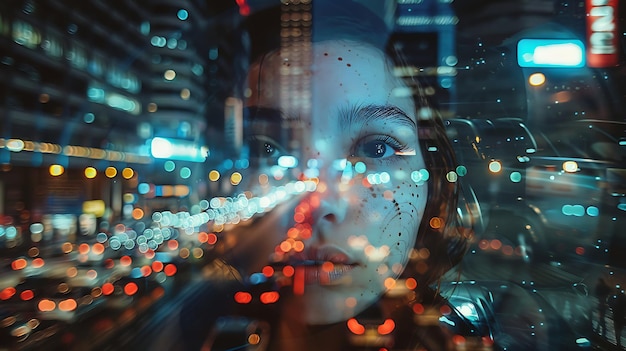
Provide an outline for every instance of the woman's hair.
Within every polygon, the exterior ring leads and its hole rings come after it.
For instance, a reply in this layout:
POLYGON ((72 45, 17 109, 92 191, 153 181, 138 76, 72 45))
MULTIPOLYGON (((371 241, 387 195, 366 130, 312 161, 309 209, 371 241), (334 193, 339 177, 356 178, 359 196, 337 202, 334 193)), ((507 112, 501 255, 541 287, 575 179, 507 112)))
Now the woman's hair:
MULTIPOLYGON (((417 81, 412 79, 407 85, 413 88, 418 124, 418 133, 420 146, 429 174, 427 203, 420 225, 415 248, 419 258, 410 261, 403 275, 413 277, 419 281, 421 287, 425 287, 437 280, 460 261, 467 249, 469 239, 473 223, 463 223, 457 209, 461 188, 460 179, 453 181, 446 180, 448 173, 455 170, 457 166, 453 149, 446 134, 442 119, 429 104, 417 81)), ((323 0, 305 1, 301 0, 296 4, 284 4, 263 9, 253 14, 244 21, 244 30, 248 33, 250 62, 258 61, 266 54, 281 47, 281 30, 285 28, 284 11, 286 6, 298 6, 301 11, 308 11, 311 16, 310 42, 319 42, 329 40, 347 40, 369 44, 385 53, 390 61, 390 67, 406 65, 405 58, 394 43, 390 39, 389 30, 381 17, 373 13, 369 8, 351 0, 323 0)))

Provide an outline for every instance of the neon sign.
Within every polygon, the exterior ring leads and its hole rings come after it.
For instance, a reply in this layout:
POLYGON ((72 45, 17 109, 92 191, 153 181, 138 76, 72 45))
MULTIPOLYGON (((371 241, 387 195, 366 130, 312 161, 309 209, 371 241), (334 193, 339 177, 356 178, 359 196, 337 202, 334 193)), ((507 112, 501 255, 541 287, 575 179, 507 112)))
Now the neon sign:
POLYGON ((522 39, 518 42, 517 49, 518 66, 523 67, 583 67, 585 63, 584 46, 581 40, 569 39, 522 39))
POLYGON ((618 4, 618 0, 586 0, 587 19, 586 23, 587 27, 587 63, 589 67, 607 67, 617 65, 619 56, 618 48, 616 15, 618 4))
POLYGON ((150 151, 152 156, 159 159, 167 159, 197 162, 204 162, 208 156, 208 147, 196 145, 195 143, 189 141, 158 137, 156 137, 150 140, 150 151))

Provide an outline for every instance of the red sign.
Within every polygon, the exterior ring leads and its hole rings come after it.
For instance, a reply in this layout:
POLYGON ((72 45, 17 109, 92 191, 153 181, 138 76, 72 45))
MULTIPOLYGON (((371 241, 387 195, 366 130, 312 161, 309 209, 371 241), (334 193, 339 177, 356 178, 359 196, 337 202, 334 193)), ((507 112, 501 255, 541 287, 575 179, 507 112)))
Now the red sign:
POLYGON ((587 27, 587 65, 590 67, 608 67, 617 65, 619 57, 618 42, 618 26, 617 22, 618 0, 586 0, 587 19, 586 23, 587 27))

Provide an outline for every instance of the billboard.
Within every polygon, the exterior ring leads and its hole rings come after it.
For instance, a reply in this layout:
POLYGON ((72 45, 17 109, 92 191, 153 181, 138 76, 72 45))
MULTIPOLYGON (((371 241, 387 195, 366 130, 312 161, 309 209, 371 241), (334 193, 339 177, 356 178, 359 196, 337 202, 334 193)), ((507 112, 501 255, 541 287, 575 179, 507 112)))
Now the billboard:
POLYGON ((604 67, 617 66, 619 57, 618 42, 618 29, 617 20, 618 0, 586 0, 586 10, 587 16, 586 20, 587 36, 587 65, 590 67, 604 67))

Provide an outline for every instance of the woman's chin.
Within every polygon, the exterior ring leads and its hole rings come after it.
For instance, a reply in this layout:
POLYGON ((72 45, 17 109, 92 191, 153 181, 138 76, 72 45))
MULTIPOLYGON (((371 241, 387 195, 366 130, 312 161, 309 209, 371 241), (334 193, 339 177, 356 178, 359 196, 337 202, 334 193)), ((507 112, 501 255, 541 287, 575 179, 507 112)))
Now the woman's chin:
POLYGON ((294 297, 298 306, 293 306, 292 311, 296 313, 293 317, 301 318, 303 323, 310 325, 323 325, 341 322, 353 317, 365 309, 376 301, 380 294, 368 293, 347 288, 343 289, 335 287, 331 288, 321 285, 309 285, 306 290, 302 295, 294 297))

